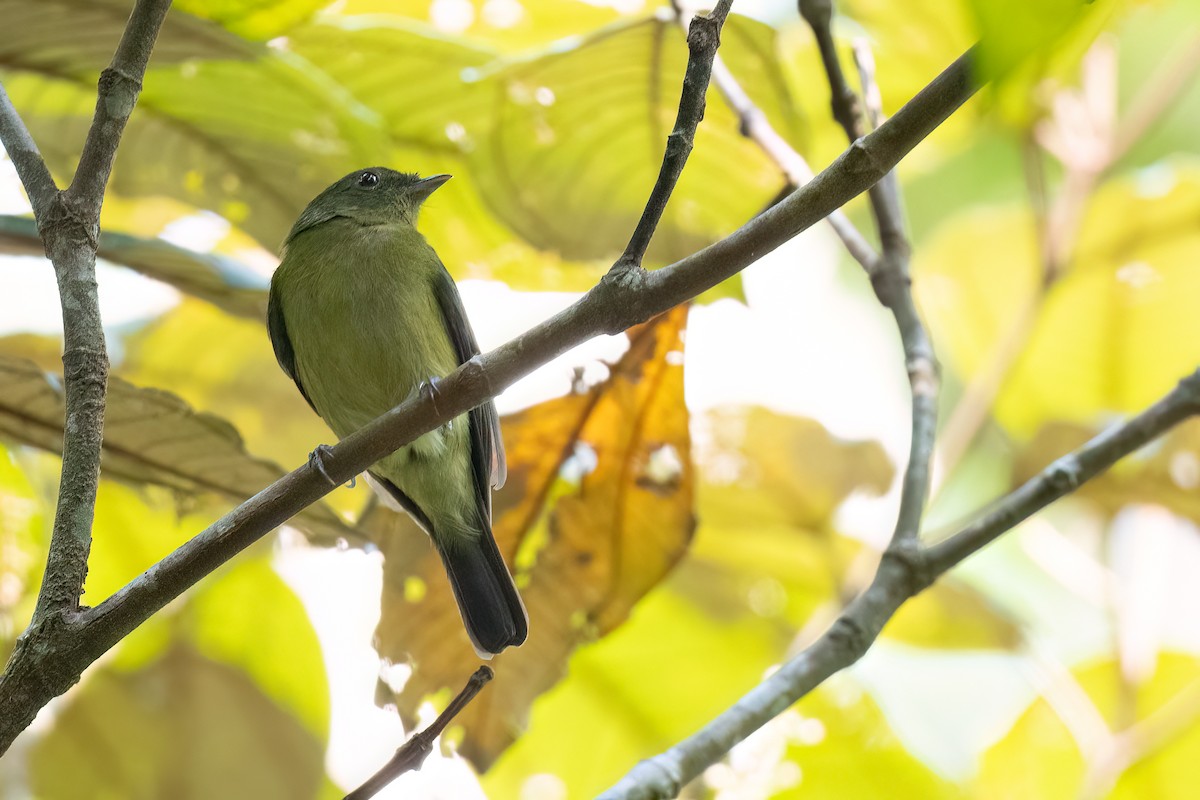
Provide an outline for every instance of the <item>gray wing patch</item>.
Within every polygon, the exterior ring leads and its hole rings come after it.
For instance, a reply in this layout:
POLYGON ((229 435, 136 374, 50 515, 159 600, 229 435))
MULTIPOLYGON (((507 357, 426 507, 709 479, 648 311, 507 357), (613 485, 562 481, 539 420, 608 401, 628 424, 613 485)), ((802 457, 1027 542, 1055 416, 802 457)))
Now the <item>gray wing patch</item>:
MULTIPOLYGON (((470 412, 469 416, 472 438, 472 459, 483 506, 490 516, 490 494, 487 490, 488 484, 500 489, 506 478, 505 456, 498 415, 494 403, 490 400, 470 412)), ((446 329, 460 364, 479 354, 479 347, 469 323, 456 286, 443 266, 434 280, 434 289, 446 329)))
POLYGON ((316 411, 315 406, 301 383, 296 365, 294 350, 287 332, 286 324, 281 303, 273 285, 269 294, 267 324, 269 336, 278 362, 282 369, 295 383, 300 392, 308 404, 316 411))

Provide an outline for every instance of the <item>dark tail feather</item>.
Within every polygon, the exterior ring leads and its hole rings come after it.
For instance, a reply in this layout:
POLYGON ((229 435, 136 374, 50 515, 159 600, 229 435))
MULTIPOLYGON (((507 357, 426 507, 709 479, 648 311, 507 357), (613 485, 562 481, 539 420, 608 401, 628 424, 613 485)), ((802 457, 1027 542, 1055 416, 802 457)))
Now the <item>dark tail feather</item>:
POLYGON ((490 531, 486 531, 475 541, 455 540, 448 547, 432 537, 446 569, 468 635, 481 658, 489 658, 508 647, 523 644, 528 634, 528 619, 523 603, 490 531))

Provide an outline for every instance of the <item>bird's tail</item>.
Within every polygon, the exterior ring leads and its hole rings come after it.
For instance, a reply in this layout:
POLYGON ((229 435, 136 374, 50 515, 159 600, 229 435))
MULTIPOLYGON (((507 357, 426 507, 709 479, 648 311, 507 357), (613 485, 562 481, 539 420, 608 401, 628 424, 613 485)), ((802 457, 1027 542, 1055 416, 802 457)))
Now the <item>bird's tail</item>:
POLYGON ((507 647, 519 645, 525 641, 528 631, 528 617, 520 596, 490 530, 485 526, 481 536, 472 539, 458 538, 444 542, 438 537, 432 537, 446 569, 467 632, 479 656, 487 660, 507 647))

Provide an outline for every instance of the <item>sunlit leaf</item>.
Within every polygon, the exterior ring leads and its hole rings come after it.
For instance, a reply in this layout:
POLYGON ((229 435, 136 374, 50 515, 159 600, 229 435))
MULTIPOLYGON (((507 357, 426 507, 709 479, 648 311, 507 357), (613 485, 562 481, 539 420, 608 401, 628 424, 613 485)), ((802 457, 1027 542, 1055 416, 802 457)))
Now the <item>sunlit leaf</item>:
POLYGON ((945 577, 916 597, 904 604, 884 630, 884 636, 916 646, 939 649, 1015 649, 1022 641, 1021 630, 1012 617, 970 585, 945 577))
MULTIPOLYGON (((1200 172, 1181 161, 1142 179, 1118 179, 1103 186, 1089 204, 1069 271, 1049 292, 1027 346, 1005 384, 996 406, 997 419, 1018 436, 1028 436, 1049 420, 1090 422, 1102 413, 1138 411, 1164 393, 1200 362, 1200 319, 1189 300, 1200 292, 1200 273, 1194 268, 1200 256, 1200 172)), ((940 235, 916 253, 914 286, 944 358, 965 379, 984 369, 1024 307, 1035 297, 1042 278, 1032 219, 1022 212, 1011 211, 976 211, 948 219, 940 235)))
MULTIPOLYGON (((241 502, 284 474, 276 464, 250 456, 233 425, 211 414, 196 412, 175 395, 161 390, 141 388, 114 376, 109 378, 102 463, 102 474, 136 484, 145 483, 168 487, 184 495, 215 495, 231 502, 241 502)), ((0 438, 54 452, 61 452, 64 409, 60 375, 49 374, 28 361, 0 355, 0 438)), ((356 536, 326 505, 316 504, 295 518, 294 524, 317 539, 330 542, 356 536)))
POLYGON ((0 643, 13 640, 32 611, 34 593, 40 583, 39 576, 44 563, 43 550, 47 526, 46 511, 31 483, 7 449, 0 445, 0 643))
POLYGON ((241 559, 216 581, 205 585, 191 599, 184 615, 186 629, 192 644, 200 654, 240 670, 254 680, 265 694, 296 717, 311 734, 322 740, 328 735, 330 719, 330 700, 320 646, 304 608, 296 596, 272 569, 268 559, 241 559), (270 609, 267 614, 247 613, 249 609, 270 609))
MULTIPOLYGON (((146 76, 137 110, 125 131, 113 174, 112 191, 127 196, 165 196, 218 213, 255 236, 266 248, 275 249, 306 202, 346 171, 379 161, 388 146, 373 113, 354 102, 322 73, 303 60, 274 49, 253 45, 214 29, 237 45, 220 59, 173 62, 156 58, 146 76)), ((95 104, 94 75, 64 75, 61 64, 43 59, 4 76, 6 90, 29 126, 53 170, 69 175, 74 168, 95 104)), ((49 53, 60 53, 71 41, 63 38, 49 53)))
POLYGON ((1037 699, 1005 736, 985 754, 977 784, 979 798, 1026 798, 1036 800, 1089 795, 1128 799, 1152 797, 1168 800, 1191 797, 1196 760, 1200 757, 1200 726, 1195 724, 1197 716, 1194 696, 1200 676, 1200 666, 1193 656, 1164 653, 1160 655, 1156 672, 1143 684, 1133 687, 1133 705, 1123 703, 1119 693, 1123 684, 1119 666, 1111 660, 1074 670, 1074 677, 1107 722, 1101 730, 1079 728, 1081 720, 1074 720, 1075 732, 1087 736, 1105 734, 1123 708, 1134 713, 1138 722, 1156 718, 1162 739, 1126 743, 1127 747, 1152 744, 1127 770, 1111 775, 1115 786, 1099 772, 1090 772, 1079 742, 1048 699, 1037 699), (1172 724, 1161 717, 1179 717, 1172 724))
POLYGON ((1004 75, 1026 60, 1045 54, 1072 26, 1078 24, 1083 16, 1093 10, 1091 0, 1007 0, 969 0, 968 4, 975 18, 980 35, 977 66, 981 80, 987 81, 1004 75))
POLYGON ((802 530, 826 531, 835 510, 849 495, 857 491, 878 495, 890 486, 895 472, 880 444, 873 442, 847 442, 836 439, 816 420, 779 414, 760 407, 722 409, 712 414, 708 421, 714 441, 704 457, 710 477, 703 486, 701 497, 705 524, 725 525, 786 524, 802 530))
MULTIPOLYGON (((683 33, 673 20, 657 16, 613 26, 583 38, 558 44, 536 57, 498 64, 479 77, 487 84, 479 90, 494 113, 488 130, 467 132, 482 143, 467 155, 475 178, 491 210, 532 244, 578 259, 610 257, 620 252, 634 227, 659 170, 665 141, 674 121, 687 54, 683 33)), ((744 223, 764 206, 781 186, 779 169, 754 144, 740 135, 736 119, 713 91, 694 151, 649 251, 651 261, 668 262, 687 255, 744 223)), ((773 31, 744 18, 731 18, 724 29, 722 55, 785 135, 796 122, 773 53, 773 31)))
POLYGON ((396 15, 424 23, 445 34, 460 35, 511 52, 525 50, 595 29, 617 20, 621 13, 611 5, 575 0, 469 0, 439 5, 424 0, 347 0, 334 6, 334 12, 351 17, 369 15, 396 15))
MULTIPOLYGON (((687 414, 683 399, 682 332, 687 310, 682 307, 631 332, 631 350, 613 367, 610 379, 590 391, 554 400, 505 420, 504 427, 510 479, 497 498, 494 529, 502 552, 517 565, 518 580, 531 621, 528 642, 495 658, 496 683, 458 718, 466 730, 461 751, 484 770, 523 728, 530 703, 560 679, 568 656, 577 646, 604 635, 623 622, 636 602, 662 579, 683 554, 693 531, 693 482, 687 414), (582 476, 566 479, 559 473, 569 461, 582 476)), ((385 554, 385 585, 377 645, 381 657, 394 663, 410 661, 415 671, 395 700, 402 714, 411 721, 420 702, 434 690, 457 686, 474 668, 476 658, 466 638, 438 558, 408 520, 393 514, 378 543, 385 554)))
POLYGON ((901 797, 943 799, 962 797, 962 792, 915 757, 891 729, 884 714, 864 692, 849 679, 835 678, 799 703, 795 711, 786 713, 771 724, 771 733, 784 740, 786 759, 776 771, 776 782, 785 784, 786 790, 770 796, 800 800, 832 800, 850 797, 901 797), (862 768, 863 762, 869 762, 870 768, 862 768), (789 762, 799 768, 787 768, 789 762))
POLYGON ((778 659, 781 649, 775 625, 762 619, 717 620, 676 591, 688 560, 639 603, 630 620, 599 641, 575 652, 566 678, 534 703, 529 728, 503 755, 483 779, 489 798, 519 797, 537 783, 537 776, 549 774, 561 781, 564 800, 589 800, 611 785, 635 763, 675 744, 731 705, 778 659), (562 733, 585 725, 585 736, 565 736, 562 733))
MULTIPOLYGON (((216 253, 201 253, 185 249, 160 240, 142 238, 106 231, 100 237, 98 257, 113 264, 128 267, 214 304, 231 313, 257 320, 265 320, 267 279, 233 259, 216 253)), ((0 252, 15 255, 43 256, 44 250, 33 219, 0 215, 0 252)))
POLYGON ((303 21, 316 11, 327 4, 326 0, 174 0, 173 13, 183 12, 210 20, 231 32, 249 39, 266 39, 288 30, 293 26, 303 21))
POLYGON ((49 733, 35 741, 30 756, 30 780, 38 796, 47 799, 169 797, 184 800, 219 797, 315 798, 323 783, 323 743, 285 711, 270 701, 244 672, 204 658, 185 645, 176 645, 150 667, 131 673, 102 668, 94 672, 60 710, 49 733))
MULTIPOLYGON (((108 66, 128 20, 132 6, 124 0, 0 0, 0 19, 5 19, 5 35, 0 45, 0 62, 6 70, 26 70, 90 81, 94 104, 96 76, 108 66)), ((171 13, 165 19, 154 49, 153 60, 158 65, 208 58, 235 59, 248 57, 253 51, 252 47, 210 23, 187 14, 171 13)), ((303 0, 282 0, 286 2, 299 2, 303 0)))

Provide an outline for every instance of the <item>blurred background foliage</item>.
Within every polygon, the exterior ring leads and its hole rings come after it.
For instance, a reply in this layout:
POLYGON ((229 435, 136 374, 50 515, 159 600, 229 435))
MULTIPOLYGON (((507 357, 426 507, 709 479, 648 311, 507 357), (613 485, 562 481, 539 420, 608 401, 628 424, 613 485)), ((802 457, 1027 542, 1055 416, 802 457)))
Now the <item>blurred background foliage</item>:
MULTIPOLYGON (((484 343, 501 342, 592 285, 623 246, 655 177, 677 102, 687 48, 671 7, 637 0, 178 0, 168 18, 119 155, 103 221, 101 296, 125 309, 108 333, 114 361, 100 497, 85 600, 97 603, 331 436, 276 367, 262 324, 266 284, 285 230, 311 196, 345 171, 376 163, 456 176, 431 202, 421 226, 457 279, 480 282, 466 297, 484 343)), ((496 533, 519 578, 533 621, 529 643, 494 660, 498 674, 424 770, 386 790, 395 796, 555 799, 592 797, 632 765, 694 731, 818 633, 871 576, 894 513, 908 415, 899 355, 858 267, 815 232, 704 298, 629 332, 604 351, 572 354, 540 388, 503 401, 510 482, 496 497, 496 533), (780 318, 813 321, 801 336, 779 342, 780 318), (835 409, 879 407, 855 428, 835 409), (750 353, 733 323, 764 331, 750 353)), ((1118 418, 1144 406, 1200 361, 1200 147, 1200 7, 1189 0, 847 2, 834 22, 841 47, 863 37, 874 51, 885 112, 893 112, 981 35, 980 69, 995 82, 903 162, 900 172, 914 249, 914 286, 942 360, 946 387, 929 536, 936 536, 1118 418)), ((1191 798, 1200 748, 1200 587, 1200 426, 1189 424, 1024 526, 905 607, 869 656, 757 733, 686 791, 686 797, 1191 798)), ((46 711, 0 764, 0 798, 336 798, 380 765, 404 734, 442 705, 476 666, 428 542, 359 487, 341 489, 214 575, 140 628, 46 711)), ((30 619, 55 503, 62 397, 55 326, 20 322, 22 275, 48 270, 8 164, 0 161, 0 286, 7 287, 0 362, 0 658, 30 619)), ((0 77, 58 178, 69 177, 92 114, 95 85, 129 14, 126 0, 0 0, 0 77)), ((813 38, 788 1, 738 0, 720 54, 773 126, 818 170, 843 150, 813 38)), ((728 234, 772 201, 786 181, 713 91, 690 161, 648 255, 652 266, 672 262, 728 234)), ((858 201, 847 209, 864 230, 871 221, 858 201)))

